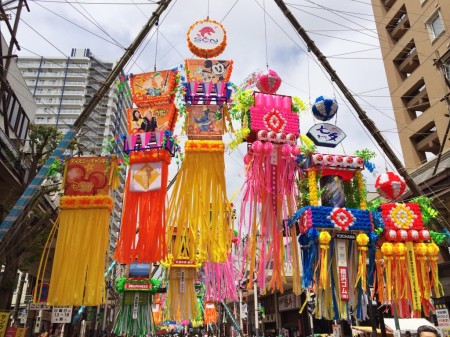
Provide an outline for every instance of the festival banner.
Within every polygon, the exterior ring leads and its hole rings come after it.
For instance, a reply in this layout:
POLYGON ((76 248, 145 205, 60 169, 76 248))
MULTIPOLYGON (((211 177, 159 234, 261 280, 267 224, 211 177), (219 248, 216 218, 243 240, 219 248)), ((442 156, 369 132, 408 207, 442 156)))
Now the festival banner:
POLYGON ((108 163, 109 159, 105 157, 73 157, 67 159, 64 188, 65 196, 84 196, 107 195, 109 194, 109 188, 110 164, 108 163))
POLYGON ((187 132, 189 139, 205 139, 209 138, 212 139, 217 138, 214 136, 219 136, 220 138, 223 133, 223 117, 221 112, 219 106, 215 105, 196 105, 188 108, 189 112, 188 127, 187 132), (197 138, 191 138, 193 137, 199 137, 197 138))
POLYGON ((176 107, 172 104, 166 104, 164 105, 150 106, 142 108, 127 108, 127 121, 129 134, 137 134, 145 132, 149 132, 169 130, 172 131, 175 125, 176 119, 176 107))
POLYGON ((224 82, 228 82, 230 78, 232 70, 232 66, 233 62, 230 60, 192 59, 187 59, 186 64, 187 82, 196 82, 200 83, 209 82, 216 83, 221 81, 224 82))
POLYGON ((175 73, 171 70, 160 71, 138 74, 134 75, 130 75, 130 82, 132 93, 132 100, 138 107, 142 107, 150 105, 167 104, 172 101, 172 92, 175 86, 175 73))

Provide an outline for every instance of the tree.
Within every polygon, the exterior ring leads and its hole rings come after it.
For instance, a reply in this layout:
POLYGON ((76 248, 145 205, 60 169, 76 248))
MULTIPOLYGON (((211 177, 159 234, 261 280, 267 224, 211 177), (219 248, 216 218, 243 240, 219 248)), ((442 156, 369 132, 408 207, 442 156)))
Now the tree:
MULTIPOLYGON (((30 264, 38 263, 49 230, 52 224, 51 220, 56 214, 44 196, 59 189, 59 184, 47 183, 42 186, 38 193, 33 196, 33 198, 4 238, 0 250, 0 264, 6 265, 0 283, 0 310, 9 310, 11 306, 12 295, 16 285, 16 276, 19 269, 26 271, 30 264), (23 258, 26 253, 27 259, 23 258)), ((28 133, 29 141, 22 149, 20 157, 15 158, 17 167, 22 167, 22 163, 29 163, 28 175, 24 169, 22 179, 25 189, 56 147, 63 136, 54 126, 30 124, 29 135, 28 133)), ((2 207, 11 209, 13 203, 9 205, 2 205, 2 207)))

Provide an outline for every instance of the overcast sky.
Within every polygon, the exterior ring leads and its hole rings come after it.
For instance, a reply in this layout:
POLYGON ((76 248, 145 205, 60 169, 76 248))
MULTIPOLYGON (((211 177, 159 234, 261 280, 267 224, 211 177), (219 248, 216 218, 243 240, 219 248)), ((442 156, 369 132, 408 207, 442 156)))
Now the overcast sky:
MULTIPOLYGON (((278 94, 298 96, 307 102, 312 102, 320 95, 335 96, 339 104, 336 124, 347 133, 347 137, 339 147, 332 150, 324 148, 318 150, 327 153, 353 154, 356 149, 370 148, 378 153, 376 161, 379 173, 383 172, 386 164, 385 158, 358 119, 356 114, 338 89, 333 87, 329 77, 312 54, 307 52, 304 44, 273 0, 173 0, 161 17, 158 35, 154 28, 125 70, 126 74, 152 71, 156 61, 156 69, 170 69, 183 63, 185 58, 193 58, 187 47, 186 34, 189 26, 196 21, 207 17, 222 22, 227 32, 228 45, 224 53, 217 58, 234 60, 234 68, 231 81, 238 84, 253 71, 266 69, 266 63, 279 74, 283 81, 278 94)), ((289 0, 288 7, 322 52, 360 104, 381 130, 401 160, 401 153, 382 61, 370 0, 323 0, 317 1, 289 0)), ((30 12, 23 12, 17 35, 22 50, 15 52, 20 55, 68 56, 72 48, 89 48, 94 55, 103 60, 112 61, 118 60, 131 43, 156 7, 151 0, 28 0, 30 12)), ((227 175, 230 195, 242 184, 244 145, 232 154, 226 153, 227 175)), ((301 130, 304 134, 315 123, 311 113, 307 111, 301 118, 301 130)), ((373 183, 373 176, 366 171, 365 176, 373 183)))

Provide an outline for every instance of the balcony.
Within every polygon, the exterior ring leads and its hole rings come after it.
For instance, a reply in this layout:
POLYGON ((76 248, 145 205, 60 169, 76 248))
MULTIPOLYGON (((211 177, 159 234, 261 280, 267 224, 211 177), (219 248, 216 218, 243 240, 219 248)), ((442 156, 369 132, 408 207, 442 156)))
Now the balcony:
POLYGON ((393 4, 397 1, 395 0, 381 0, 381 2, 387 11, 388 10, 393 6, 393 4))
POLYGON ((414 48, 398 65, 398 71, 406 75, 410 74, 416 69, 418 68, 420 64, 418 55, 417 51, 418 50, 414 48))
POLYGON ((427 91, 428 90, 424 89, 415 94, 408 102, 406 106, 408 108, 406 109, 411 109, 415 111, 419 111, 423 112, 427 110, 430 106, 430 104, 427 91))
POLYGON ((396 42, 407 32, 410 27, 409 17, 408 16, 405 5, 403 5, 392 18, 386 27, 386 31, 387 30, 392 40, 396 42))

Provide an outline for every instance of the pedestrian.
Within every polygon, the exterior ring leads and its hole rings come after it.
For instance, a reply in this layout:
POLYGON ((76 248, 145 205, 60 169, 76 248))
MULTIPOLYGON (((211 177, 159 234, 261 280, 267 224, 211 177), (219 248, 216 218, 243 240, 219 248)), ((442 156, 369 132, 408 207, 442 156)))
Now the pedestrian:
POLYGON ((421 325, 423 326, 419 326, 417 330, 417 337, 439 337, 439 333, 438 333, 437 329, 432 326, 428 325, 421 325))
POLYGON ((404 335, 404 337, 411 337, 411 332, 407 330, 404 335))

